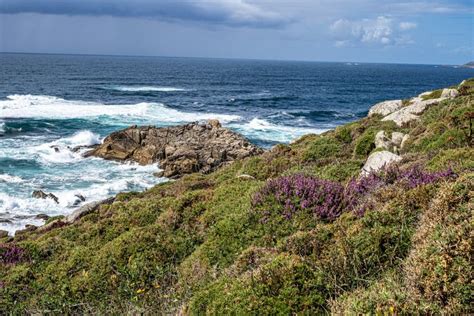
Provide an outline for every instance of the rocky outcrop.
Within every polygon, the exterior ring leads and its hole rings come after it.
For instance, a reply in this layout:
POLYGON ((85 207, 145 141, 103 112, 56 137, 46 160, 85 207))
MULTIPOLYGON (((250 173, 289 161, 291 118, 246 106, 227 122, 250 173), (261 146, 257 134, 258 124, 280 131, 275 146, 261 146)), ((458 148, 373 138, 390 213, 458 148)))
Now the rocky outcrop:
POLYGON ((0 230, 0 239, 3 238, 8 237, 9 235, 8 231, 2 230, 0 230))
POLYGON ((371 108, 368 115, 369 117, 378 114, 384 116, 385 116, 394 112, 402 108, 403 104, 402 100, 389 100, 391 101, 386 101, 378 103, 372 107, 371 108))
POLYGON ((127 161, 134 161, 144 165, 158 162, 163 171, 160 175, 170 178, 176 178, 186 174, 195 172, 208 173, 235 160, 262 153, 262 149, 252 144, 242 136, 228 129, 222 127, 218 120, 211 120, 204 124, 198 123, 192 123, 180 126, 158 128, 151 126, 145 126, 141 127, 133 126, 123 130, 115 132, 108 136, 101 145, 85 154, 87 156, 94 156, 112 160, 127 161))
POLYGON ((445 99, 443 98, 437 98, 439 99, 418 100, 420 99, 414 100, 416 101, 411 104, 401 109, 390 114, 383 118, 382 121, 393 121, 400 127, 414 120, 418 120, 420 115, 426 110, 429 106, 437 104, 445 99))
POLYGON ((391 152, 387 151, 378 151, 371 154, 368 158, 365 164, 362 169, 361 174, 364 176, 369 174, 372 172, 376 172, 389 165, 393 163, 401 161, 402 157, 391 152))
POLYGON ((381 102, 374 105, 369 111, 369 117, 378 114, 384 116, 382 121, 393 121, 400 127, 407 124, 412 121, 420 119, 419 117, 429 106, 437 104, 447 99, 454 98, 459 95, 459 91, 456 89, 443 89, 439 98, 427 99, 433 92, 431 91, 422 93, 416 97, 410 99, 405 107, 403 100, 393 100, 381 102))
POLYGON ((59 203, 58 197, 51 193, 46 193, 41 190, 36 190, 32 192, 32 197, 39 199, 46 199, 48 198, 53 200, 57 203, 59 203))

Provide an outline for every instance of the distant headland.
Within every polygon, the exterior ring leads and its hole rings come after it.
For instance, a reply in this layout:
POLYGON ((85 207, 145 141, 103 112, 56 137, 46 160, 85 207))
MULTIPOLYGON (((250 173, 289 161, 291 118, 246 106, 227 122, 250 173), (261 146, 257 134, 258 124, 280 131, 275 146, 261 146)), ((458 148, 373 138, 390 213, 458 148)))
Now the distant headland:
POLYGON ((462 66, 462 67, 467 68, 474 68, 474 61, 472 61, 467 63, 463 65, 462 66))

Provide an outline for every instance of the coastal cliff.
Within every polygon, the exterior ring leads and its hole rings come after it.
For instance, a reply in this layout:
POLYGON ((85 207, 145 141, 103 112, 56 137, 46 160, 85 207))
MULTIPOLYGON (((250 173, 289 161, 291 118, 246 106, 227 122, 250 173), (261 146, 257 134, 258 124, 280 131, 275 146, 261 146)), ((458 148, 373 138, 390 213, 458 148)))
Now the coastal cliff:
MULTIPOLYGON (((337 128, 321 135, 307 135, 289 145, 278 145, 263 153, 256 148, 229 161, 220 160, 209 169, 191 168, 191 173, 170 171, 169 176, 180 175, 181 179, 158 185, 145 192, 123 193, 71 220, 52 218, 47 226, 25 232, 14 237, 0 237, 0 314, 84 313, 203 314, 302 314, 325 313, 344 314, 377 313, 386 314, 437 313, 458 314, 471 312, 472 274, 472 237, 474 177, 474 78, 452 87, 428 92, 406 100, 393 100, 375 105, 366 118, 337 128)), ((116 144, 111 137, 93 153, 106 158, 116 144)), ((141 140, 132 142, 132 154, 149 145, 141 140)), ((147 163, 162 160, 152 155, 149 160, 138 162, 147 163)))

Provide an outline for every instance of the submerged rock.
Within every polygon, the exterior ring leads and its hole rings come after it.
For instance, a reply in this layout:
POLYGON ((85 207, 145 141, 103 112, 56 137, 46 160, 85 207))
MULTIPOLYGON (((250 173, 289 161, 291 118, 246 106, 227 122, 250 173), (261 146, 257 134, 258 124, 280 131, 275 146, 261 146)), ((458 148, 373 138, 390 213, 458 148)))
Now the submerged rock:
POLYGON ((138 127, 134 126, 113 133, 107 137, 101 145, 85 154, 85 156, 95 156, 110 160, 129 161, 134 161, 144 165, 159 162, 163 172, 158 175, 170 178, 175 178, 194 172, 209 173, 224 165, 236 160, 262 153, 262 149, 252 144, 244 137, 228 129, 222 127, 218 120, 211 120, 206 124, 194 123, 178 126, 158 128, 151 126, 138 127))
POLYGON ((389 165, 395 162, 398 162, 403 158, 395 154, 388 151, 379 151, 371 154, 368 158, 365 164, 362 169, 361 175, 367 175, 372 172, 376 172, 389 165))
POLYGON ((58 205, 59 203, 58 197, 51 193, 46 193, 41 190, 36 190, 32 192, 32 197, 40 199, 46 199, 48 198, 54 200, 58 205))

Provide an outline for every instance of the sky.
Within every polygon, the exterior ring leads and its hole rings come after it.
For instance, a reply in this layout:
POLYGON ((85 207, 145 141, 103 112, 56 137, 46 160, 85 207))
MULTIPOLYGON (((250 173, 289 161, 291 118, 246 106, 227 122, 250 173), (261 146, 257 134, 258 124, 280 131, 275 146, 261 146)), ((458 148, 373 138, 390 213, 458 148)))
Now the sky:
POLYGON ((474 0, 406 0, 402 1, 382 0, 0 0, 0 52, 7 52, 94 54, 193 57, 241 58, 260 59, 327 61, 405 63, 440 64, 463 64, 474 59, 474 0))

